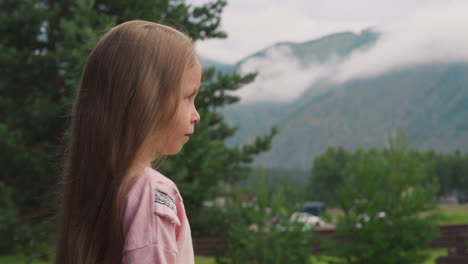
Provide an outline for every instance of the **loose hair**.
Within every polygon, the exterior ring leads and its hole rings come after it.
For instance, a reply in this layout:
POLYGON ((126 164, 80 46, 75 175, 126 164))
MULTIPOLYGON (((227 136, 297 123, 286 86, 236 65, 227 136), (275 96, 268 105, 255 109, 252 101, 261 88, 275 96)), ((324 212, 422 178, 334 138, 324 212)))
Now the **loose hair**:
POLYGON ((109 264, 121 263, 123 240, 121 228, 123 204, 126 195, 135 181, 128 173, 134 164, 150 162, 157 158, 164 144, 164 136, 169 122, 176 114, 184 72, 195 63, 196 57, 191 39, 184 34, 170 27, 146 21, 131 21, 120 24, 108 31, 96 45, 87 59, 79 86, 76 92, 71 115, 70 138, 65 150, 63 167, 61 175, 61 183, 55 264, 109 264))

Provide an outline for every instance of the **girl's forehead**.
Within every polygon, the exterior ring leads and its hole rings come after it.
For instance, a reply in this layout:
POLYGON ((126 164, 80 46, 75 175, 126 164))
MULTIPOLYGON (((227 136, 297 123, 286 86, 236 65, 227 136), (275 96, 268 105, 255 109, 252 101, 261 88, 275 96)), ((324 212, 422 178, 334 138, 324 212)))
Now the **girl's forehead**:
POLYGON ((197 59, 193 66, 191 67, 190 68, 198 74, 200 74, 201 76, 202 70, 202 66, 201 62, 197 59))
POLYGON ((201 74, 202 70, 200 65, 194 65, 186 70, 184 74, 183 85, 182 90, 186 92, 191 92, 198 88, 200 86, 201 78, 201 74))
POLYGON ((202 73, 202 68, 200 63, 198 62, 191 67, 189 68, 185 71, 185 77, 186 81, 193 82, 200 82, 201 77, 202 73))

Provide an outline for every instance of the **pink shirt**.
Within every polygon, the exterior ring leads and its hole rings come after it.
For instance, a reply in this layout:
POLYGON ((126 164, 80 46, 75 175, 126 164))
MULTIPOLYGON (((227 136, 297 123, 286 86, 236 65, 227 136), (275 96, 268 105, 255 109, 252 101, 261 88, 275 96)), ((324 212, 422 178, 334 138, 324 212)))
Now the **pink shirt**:
POLYGON ((189 264, 194 264, 194 257, 190 226, 185 211, 182 198, 176 186, 172 181, 150 167, 146 167, 139 172, 140 177, 128 193, 123 211, 122 231, 124 238, 124 242, 122 264, 174 264, 178 263, 189 264))

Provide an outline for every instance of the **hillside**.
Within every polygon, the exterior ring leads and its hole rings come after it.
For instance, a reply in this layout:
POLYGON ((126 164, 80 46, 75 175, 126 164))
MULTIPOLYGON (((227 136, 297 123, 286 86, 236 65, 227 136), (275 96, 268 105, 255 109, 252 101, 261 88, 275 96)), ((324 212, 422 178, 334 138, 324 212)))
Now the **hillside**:
MULTIPOLYGON (((296 100, 286 103, 267 102, 247 104, 238 104, 222 110, 230 123, 239 127, 239 131, 229 143, 238 144, 249 142, 256 136, 267 132, 272 125, 277 124, 281 133, 274 140, 272 150, 260 156, 256 161, 264 166, 274 168, 296 168, 307 169, 311 166, 313 157, 330 145, 342 145, 352 149, 358 147, 383 146, 390 130, 398 125, 410 135, 411 141, 416 148, 424 150, 432 148, 439 151, 468 150, 468 64, 458 64, 432 64, 409 67, 388 72, 375 77, 356 79, 341 83, 323 81, 315 82, 296 100)), ((305 65, 311 60, 325 61, 332 56, 345 57, 359 49, 365 49, 373 44, 378 35, 369 31, 365 31, 359 35, 351 33, 340 33, 303 43, 281 43, 271 46, 288 45, 293 51, 294 56, 305 65)), ((264 56, 268 48, 248 57, 237 64, 236 68, 249 59, 264 56)))
POLYGON ((275 140, 271 151, 259 157, 258 161, 269 167, 296 168, 307 168, 311 166, 312 157, 321 152, 329 145, 341 145, 353 149, 359 146, 367 147, 384 145, 389 131, 397 125, 410 135, 412 144, 419 149, 434 149, 445 152, 458 149, 468 151, 468 65, 422 66, 414 69, 390 73, 373 79, 357 80, 333 87, 321 96, 308 98, 282 109, 289 114, 278 121, 280 133, 275 140))

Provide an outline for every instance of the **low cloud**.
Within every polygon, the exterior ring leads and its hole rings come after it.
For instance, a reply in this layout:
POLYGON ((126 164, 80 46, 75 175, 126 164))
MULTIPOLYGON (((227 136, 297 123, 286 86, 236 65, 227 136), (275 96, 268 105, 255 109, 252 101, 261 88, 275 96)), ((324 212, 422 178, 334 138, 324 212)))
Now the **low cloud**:
POLYGON ((324 67, 309 67, 305 68, 301 65, 299 60, 294 57, 291 49, 287 46, 279 46, 268 50, 265 57, 261 58, 252 58, 243 63, 240 68, 241 73, 258 72, 258 75, 254 82, 245 86, 234 94, 241 97, 242 101, 247 103, 257 101, 285 102, 294 100, 300 94, 312 83, 325 75, 321 71, 324 67))
POLYGON ((294 55, 290 47, 286 46, 279 46, 271 48, 266 52, 265 57, 249 59, 240 66, 240 73, 259 72, 254 82, 245 86, 241 89, 235 92, 235 95, 240 96, 242 102, 247 103, 256 101, 285 102, 291 101, 295 99, 307 89, 309 85, 320 79, 328 76, 330 67, 325 67, 317 62, 310 62, 306 68, 294 55))
POLYGON ((416 14, 399 22, 377 28, 383 34, 374 47, 368 50, 355 52, 350 58, 342 62, 339 68, 334 80, 342 82, 352 79, 370 77, 394 70, 421 64, 468 62, 468 17, 466 13, 468 9, 468 1, 459 0, 444 4, 432 5, 421 10, 416 14))
POLYGON ((312 18, 307 15, 308 10, 313 10, 309 6, 305 6, 303 10, 298 10, 299 4, 296 6, 288 2, 274 1, 262 1, 237 0, 229 2, 221 22, 221 28, 225 30, 228 34, 228 39, 213 39, 196 43, 197 50, 203 56, 225 63, 231 63, 233 64, 257 51, 280 41, 289 41, 300 42, 305 41, 339 31, 352 31, 357 32, 367 27, 373 23, 369 21, 359 21, 339 20, 328 18, 312 18))
POLYGON ((433 4, 404 19, 374 28, 382 34, 379 40, 369 49, 355 51, 348 57, 338 62, 335 57, 324 63, 312 62, 306 67, 301 64, 299 58, 295 58, 291 50, 286 47, 281 47, 270 49, 264 58, 254 58, 247 61, 240 67, 242 72, 258 71, 259 75, 253 83, 242 88, 237 94, 241 97, 243 102, 264 101, 291 101, 297 98, 309 87, 319 80, 327 79, 332 82, 343 82, 358 78, 367 78, 372 77, 395 70, 422 64, 431 64, 468 62, 468 35, 466 30, 468 26, 468 17, 465 13, 468 9, 468 1, 459 0, 447 2, 443 4, 433 4))

